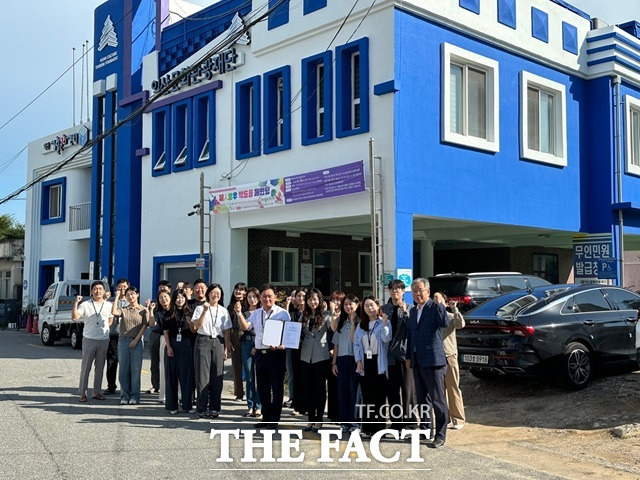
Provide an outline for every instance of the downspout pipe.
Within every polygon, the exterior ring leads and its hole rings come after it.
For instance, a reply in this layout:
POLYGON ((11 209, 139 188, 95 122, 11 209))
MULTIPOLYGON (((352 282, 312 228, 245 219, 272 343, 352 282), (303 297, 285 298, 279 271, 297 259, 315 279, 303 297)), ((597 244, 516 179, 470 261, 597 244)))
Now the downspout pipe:
MULTIPOLYGON (((613 85, 615 89, 615 106, 616 110, 615 123, 615 133, 616 147, 615 151, 616 159, 616 177, 617 185, 616 200, 619 205, 623 202, 623 173, 622 150, 621 127, 623 118, 622 116, 621 79, 620 75, 613 76, 613 85)), ((620 208, 618 211, 618 239, 619 271, 619 286, 624 286, 624 222, 623 213, 620 208)))

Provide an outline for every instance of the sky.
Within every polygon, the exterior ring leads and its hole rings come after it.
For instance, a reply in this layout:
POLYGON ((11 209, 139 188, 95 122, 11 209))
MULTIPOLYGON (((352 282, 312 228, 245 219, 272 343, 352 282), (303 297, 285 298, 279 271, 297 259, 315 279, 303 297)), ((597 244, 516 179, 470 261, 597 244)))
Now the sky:
MULTIPOLYGON (((72 48, 76 48, 76 59, 81 56, 83 42, 93 39, 93 10, 105 0, 25 0, 5 2, 0 20, 0 35, 2 70, 0 78, 0 173, 0 200, 27 183, 26 161, 27 157, 26 149, 10 163, 8 162, 31 141, 73 126, 73 113, 72 76, 70 71, 21 114, 5 126, 1 126, 42 92, 72 64, 72 48)), ((573 5, 594 17, 598 17, 610 24, 617 24, 632 20, 640 20, 640 0, 567 0, 573 5)), ((0 206, 0 214, 10 213, 22 224, 25 220, 25 200, 12 200, 0 206)), ((80 122, 80 97, 79 92, 76 96, 76 123, 80 122)), ((80 62, 76 66, 76 91, 80 90, 80 62)), ((211 0, 189 0, 193 3, 204 6, 216 3, 211 0)), ((87 119, 86 103, 82 118, 87 119)), ((91 51, 89 66, 94 61, 91 51)), ((24 193, 19 197, 24 199, 24 193)))

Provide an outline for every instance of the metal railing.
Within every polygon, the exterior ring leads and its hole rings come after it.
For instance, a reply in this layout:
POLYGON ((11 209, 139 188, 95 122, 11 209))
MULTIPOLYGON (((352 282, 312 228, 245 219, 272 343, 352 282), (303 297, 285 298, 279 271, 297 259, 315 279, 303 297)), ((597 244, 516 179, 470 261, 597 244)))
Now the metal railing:
POLYGON ((92 203, 88 202, 75 205, 69 206, 69 230, 70 232, 82 230, 86 230, 90 229, 90 223, 91 219, 90 214, 91 210, 90 205, 92 203))

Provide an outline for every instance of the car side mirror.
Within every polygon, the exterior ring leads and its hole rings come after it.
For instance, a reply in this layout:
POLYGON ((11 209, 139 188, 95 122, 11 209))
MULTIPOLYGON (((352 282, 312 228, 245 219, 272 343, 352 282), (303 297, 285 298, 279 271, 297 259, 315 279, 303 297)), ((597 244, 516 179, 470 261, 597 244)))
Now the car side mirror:
POLYGON ((38 305, 41 306, 45 305, 44 304, 44 297, 40 297, 38 301, 38 305))

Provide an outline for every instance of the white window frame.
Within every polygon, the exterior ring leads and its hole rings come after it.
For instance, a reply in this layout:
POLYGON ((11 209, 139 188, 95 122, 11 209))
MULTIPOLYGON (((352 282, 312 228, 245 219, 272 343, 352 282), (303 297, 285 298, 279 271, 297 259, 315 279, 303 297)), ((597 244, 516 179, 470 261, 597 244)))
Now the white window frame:
POLYGON ((174 166, 182 166, 186 165, 187 161, 187 157, 188 151, 187 146, 189 137, 188 126, 188 110, 186 106, 185 106, 177 111, 182 112, 180 121, 184 123, 184 144, 182 148, 174 161, 174 166))
POLYGON ((316 138, 320 138, 324 136, 324 113, 325 115, 324 100, 325 91, 324 84, 325 66, 324 62, 321 61, 316 64, 315 71, 317 89, 316 96, 316 138))
POLYGON ((369 252, 358 252, 358 281, 360 286, 373 286, 373 279, 374 275, 373 270, 371 266, 371 260, 372 254, 369 252), (361 267, 362 257, 368 257, 368 262, 370 266, 370 282, 365 282, 361 275, 361 267))
POLYGON ((62 184, 53 184, 48 187, 49 203, 48 219, 58 219, 62 217, 62 184), (52 200, 54 191, 58 191, 55 204, 52 200), (54 207, 57 213, 56 215, 52 215, 52 210, 54 207))
MULTIPOLYGON (((351 130, 359 129, 361 124, 356 125, 356 109, 360 109, 360 105, 361 101, 360 94, 356 97, 356 87, 360 87, 360 52, 359 50, 352 53, 350 57, 351 83, 351 112, 350 116, 351 130), (358 63, 358 76, 355 75, 355 68, 356 60, 358 63)), ((360 121, 361 123, 361 116, 360 121)))
MULTIPOLYGON (((637 159, 638 165, 633 165, 633 150, 632 133, 631 129, 632 125, 632 116, 633 111, 640 113, 640 99, 631 96, 627 94, 628 95, 624 95, 625 109, 625 119, 626 155, 625 154, 626 162, 626 173, 640 176, 640 158, 637 159)), ((640 142, 640 137, 636 140, 640 142)))
POLYGON ((276 84, 276 115, 277 119, 276 124, 276 137, 277 147, 283 146, 284 142, 284 80, 282 75, 277 77, 276 84))
POLYGON ((269 283, 277 285, 298 285, 299 271, 299 252, 297 248, 289 248, 269 247, 269 283), (293 257, 294 265, 293 264, 294 278, 290 281, 284 280, 284 262, 279 268, 282 275, 283 280, 281 281, 275 280, 271 278, 272 264, 272 252, 275 251, 282 252, 283 260, 286 253, 292 253, 293 257))
POLYGON ((568 162, 567 147, 567 136, 566 89, 564 85, 526 71, 520 71, 520 154, 522 158, 556 166, 567 166, 568 162), (545 153, 529 147, 528 142, 528 90, 530 86, 546 93, 554 96, 554 110, 555 114, 554 123, 555 129, 553 153, 545 153))
POLYGON ((248 92, 248 98, 249 108, 248 134, 248 153, 252 153, 254 150, 254 141, 253 136, 255 128, 255 122, 253 108, 254 110, 254 85, 250 84, 247 88, 248 92))
MULTIPOLYGON (((442 69, 441 73, 443 114, 442 129, 442 138, 444 142, 457 144, 476 149, 499 153, 499 65, 497 61, 460 48, 447 43, 442 43, 442 69), (481 138, 462 133, 452 132, 450 128, 451 112, 451 93, 450 72, 452 63, 459 66, 470 67, 483 71, 486 75, 486 138, 481 138)), ((466 112, 463 112, 463 121, 466 126, 466 112)), ((463 90, 464 101, 466 104, 466 95, 463 90)))

